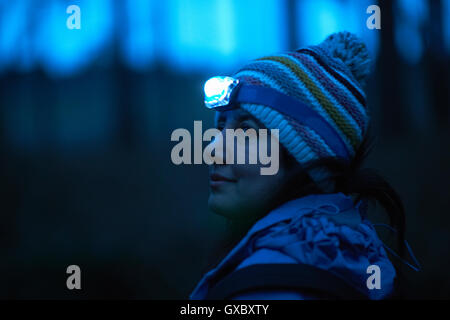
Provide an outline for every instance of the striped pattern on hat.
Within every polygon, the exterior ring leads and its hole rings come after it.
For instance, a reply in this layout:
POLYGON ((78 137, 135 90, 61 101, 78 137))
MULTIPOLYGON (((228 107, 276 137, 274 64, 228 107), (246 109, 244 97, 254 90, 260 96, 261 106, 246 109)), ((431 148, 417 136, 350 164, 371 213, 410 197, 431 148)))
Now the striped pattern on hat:
MULTIPOLYGON (((249 84, 269 87, 299 100, 309 106, 325 119, 335 130, 345 145, 350 156, 353 157, 361 143, 367 130, 369 122, 369 115, 366 103, 366 97, 362 88, 365 78, 369 73, 369 59, 368 52, 364 44, 354 35, 348 32, 340 32, 330 36, 318 46, 311 46, 294 51, 265 57, 253 61, 241 68, 234 76, 244 82, 249 84)), ((241 107, 262 122, 268 129, 280 129, 279 141, 295 158, 301 165, 313 160, 328 157, 336 157, 336 155, 318 133, 306 125, 299 124, 287 114, 281 114, 267 106, 262 105, 242 104, 241 107)), ((316 182, 327 177, 327 170, 317 170, 309 173, 316 182)))

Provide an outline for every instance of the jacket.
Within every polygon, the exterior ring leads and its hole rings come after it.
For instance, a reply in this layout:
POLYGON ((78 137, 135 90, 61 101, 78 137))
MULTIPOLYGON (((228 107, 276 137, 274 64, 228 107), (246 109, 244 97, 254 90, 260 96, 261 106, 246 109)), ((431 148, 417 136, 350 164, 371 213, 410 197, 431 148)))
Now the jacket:
MULTIPOLYGON (((356 205, 351 197, 341 193, 310 195, 287 202, 257 221, 242 239, 217 266, 204 275, 189 297, 192 301, 205 299, 212 285, 231 272, 256 264, 303 264, 310 265, 329 272, 344 280, 349 285, 371 299, 382 299, 388 297, 393 291, 396 274, 395 269, 388 258, 382 243, 370 221, 366 219, 367 207, 365 202, 361 201, 356 205), (367 282, 370 275, 367 268, 372 265, 378 266, 381 273, 381 288, 368 288, 367 282)), ((268 299, 273 300, 312 299, 319 298, 310 293, 299 290, 275 290, 270 289, 238 294, 233 299, 259 300, 268 299)))

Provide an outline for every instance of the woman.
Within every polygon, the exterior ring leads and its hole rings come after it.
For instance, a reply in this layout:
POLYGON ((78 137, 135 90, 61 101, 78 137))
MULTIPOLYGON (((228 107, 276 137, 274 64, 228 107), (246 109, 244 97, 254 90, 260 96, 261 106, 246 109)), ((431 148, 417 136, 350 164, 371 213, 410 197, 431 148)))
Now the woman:
POLYGON ((372 225, 367 219, 367 200, 379 201, 391 218, 391 223, 398 231, 398 242, 402 249, 405 222, 403 206, 397 193, 379 176, 371 170, 359 168, 372 146, 368 135, 369 115, 362 86, 369 71, 369 58, 365 45, 351 33, 341 32, 330 36, 320 45, 255 60, 242 68, 232 77, 219 79, 219 94, 205 97, 207 107, 216 109, 216 126, 222 133, 227 129, 277 129, 280 144, 279 169, 275 175, 261 175, 261 164, 214 164, 210 166, 210 187, 209 206, 211 210, 229 219, 233 232, 232 236, 239 241, 219 264, 204 276, 190 295, 191 299, 227 298, 232 299, 288 299, 359 298, 382 299, 393 295, 396 272, 372 225), (372 272, 380 273, 369 280, 372 272))

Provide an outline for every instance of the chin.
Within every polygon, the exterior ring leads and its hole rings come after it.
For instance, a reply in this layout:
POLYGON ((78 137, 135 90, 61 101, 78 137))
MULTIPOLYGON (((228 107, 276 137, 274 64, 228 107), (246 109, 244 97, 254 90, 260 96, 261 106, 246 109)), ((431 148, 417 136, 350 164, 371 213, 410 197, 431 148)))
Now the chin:
POLYGON ((229 219, 233 219, 235 217, 239 214, 239 208, 228 199, 227 199, 226 195, 221 194, 217 194, 211 193, 209 197, 208 204, 209 209, 216 214, 224 217, 229 219))

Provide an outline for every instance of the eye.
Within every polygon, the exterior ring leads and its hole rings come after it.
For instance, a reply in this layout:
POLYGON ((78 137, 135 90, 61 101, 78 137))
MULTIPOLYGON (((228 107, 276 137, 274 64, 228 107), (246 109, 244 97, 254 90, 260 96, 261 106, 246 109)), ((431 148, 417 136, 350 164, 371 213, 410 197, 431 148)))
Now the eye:
POLYGON ((245 131, 247 131, 249 129, 254 129, 256 130, 255 126, 248 122, 248 121, 245 121, 241 122, 241 123, 239 127, 240 128, 245 131))
POLYGON ((223 130, 225 126, 225 122, 223 121, 219 121, 216 126, 216 128, 220 131, 222 131, 223 130))

